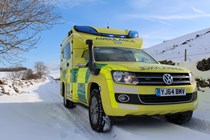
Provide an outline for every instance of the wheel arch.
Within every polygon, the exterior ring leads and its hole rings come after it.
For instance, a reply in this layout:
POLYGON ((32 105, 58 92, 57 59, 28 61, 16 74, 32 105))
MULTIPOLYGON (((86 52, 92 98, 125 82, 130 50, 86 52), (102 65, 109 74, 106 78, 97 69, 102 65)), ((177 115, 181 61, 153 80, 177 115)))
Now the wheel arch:
MULTIPOLYGON (((98 84, 94 82, 90 83, 89 83, 87 91, 87 99, 89 104, 89 102, 91 94, 91 91, 94 89, 96 89, 100 91, 100 87, 99 84, 98 84)), ((100 92, 99 91, 99 93, 100 93, 100 92)), ((89 106, 90 105, 88 105, 88 106, 89 106)))

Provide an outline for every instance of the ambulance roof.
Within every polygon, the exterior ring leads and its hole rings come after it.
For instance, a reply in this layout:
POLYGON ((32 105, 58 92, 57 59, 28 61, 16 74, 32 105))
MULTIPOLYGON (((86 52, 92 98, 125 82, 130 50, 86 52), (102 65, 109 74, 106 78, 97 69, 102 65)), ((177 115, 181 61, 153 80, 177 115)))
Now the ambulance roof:
POLYGON ((109 28, 99 28, 88 26, 79 26, 75 25, 72 30, 68 33, 68 37, 66 38, 64 42, 68 41, 70 36, 72 36, 73 35, 76 40, 76 37, 78 42, 79 40, 82 44, 74 46, 72 47, 77 48, 87 48, 87 46, 84 42, 88 39, 90 39, 94 41, 94 46, 98 46, 115 47, 125 47, 136 48, 141 49, 142 47, 143 40, 140 38, 139 39, 139 35, 137 31, 127 30, 121 30, 109 28))
POLYGON ((79 26, 75 25, 73 28, 74 30, 78 32, 90 34, 100 36, 110 37, 117 38, 135 38, 139 36, 137 31, 127 30, 122 30, 107 28, 99 28, 87 26, 79 26))

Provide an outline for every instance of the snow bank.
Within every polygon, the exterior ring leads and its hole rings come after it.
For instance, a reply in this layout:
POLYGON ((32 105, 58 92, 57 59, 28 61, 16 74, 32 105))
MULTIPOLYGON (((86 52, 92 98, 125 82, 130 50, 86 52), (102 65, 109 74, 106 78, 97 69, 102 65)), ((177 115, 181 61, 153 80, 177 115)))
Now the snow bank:
POLYGON ((210 120, 210 112, 209 108, 210 104, 209 88, 203 93, 199 91, 199 109, 195 112, 191 121, 186 125, 181 126, 170 123, 157 117, 141 117, 122 122, 116 123, 110 133, 97 133, 92 130, 89 123, 88 112, 86 107, 78 105, 73 109, 67 109, 63 106, 61 97, 59 91, 60 90, 59 82, 47 77, 46 81, 38 83, 24 89, 24 91, 31 94, 23 94, 16 96, 0 96, 0 110, 1 114, 0 116, 1 132, 0 139, 15 140, 15 139, 28 140, 68 140, 74 139, 85 140, 102 140, 106 139, 115 140, 125 140, 129 139, 136 140, 162 140, 166 139, 175 140, 183 140, 188 139, 195 140, 199 139, 206 140, 210 140, 210 132, 209 128, 210 120))
POLYGON ((201 59, 197 60, 196 60, 188 62, 178 62, 180 67, 186 68, 192 71, 194 75, 196 78, 204 79, 208 80, 206 79, 210 79, 210 70, 208 71, 202 71, 198 70, 196 66, 197 66, 197 61, 198 63, 201 59))
POLYGON ((0 79, 8 78, 8 75, 12 72, 0 72, 0 79))
POLYGON ((46 78, 38 79, 34 80, 36 79, 28 80, 14 79, 10 79, 2 78, 4 79, 0 79, 0 95, 4 95, 2 94, 9 95, 16 95, 26 93, 25 90, 25 88, 29 87, 33 85, 44 81, 45 79, 46 81, 46 78))

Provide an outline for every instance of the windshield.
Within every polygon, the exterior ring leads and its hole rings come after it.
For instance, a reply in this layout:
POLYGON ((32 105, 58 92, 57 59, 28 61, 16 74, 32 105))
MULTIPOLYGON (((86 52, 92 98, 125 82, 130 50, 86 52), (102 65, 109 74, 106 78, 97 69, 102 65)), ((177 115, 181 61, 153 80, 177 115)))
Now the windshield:
POLYGON ((111 47, 110 47, 95 47, 94 50, 94 55, 95 61, 115 61, 132 62, 136 62, 153 63, 158 63, 155 59, 150 56, 145 52, 143 50, 130 48, 111 47))

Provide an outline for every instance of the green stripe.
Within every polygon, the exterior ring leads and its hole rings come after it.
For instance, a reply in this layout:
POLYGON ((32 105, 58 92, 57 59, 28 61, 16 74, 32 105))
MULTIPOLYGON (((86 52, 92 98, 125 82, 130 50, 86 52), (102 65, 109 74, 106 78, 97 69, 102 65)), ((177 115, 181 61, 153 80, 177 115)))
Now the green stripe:
POLYGON ((67 90, 67 93, 70 94, 70 83, 67 83, 67 88, 66 86, 67 90))
POLYGON ((86 84, 88 80, 90 75, 90 71, 91 70, 87 69, 85 78, 85 82, 86 84))
POLYGON ((99 69, 102 68, 102 67, 108 65, 106 64, 97 64, 95 65, 97 69, 98 67, 99 69))
POLYGON ((70 78, 71 82, 76 83, 77 81, 77 74, 79 69, 77 68, 71 70, 71 74, 70 78))
POLYGON ((85 92, 85 83, 78 83, 77 86, 77 92, 80 100, 86 103, 85 92))

